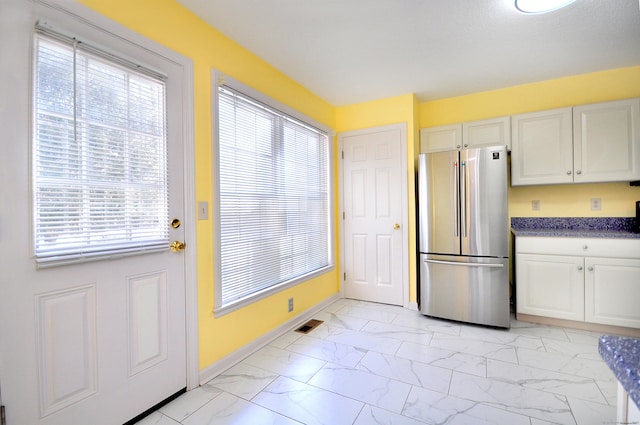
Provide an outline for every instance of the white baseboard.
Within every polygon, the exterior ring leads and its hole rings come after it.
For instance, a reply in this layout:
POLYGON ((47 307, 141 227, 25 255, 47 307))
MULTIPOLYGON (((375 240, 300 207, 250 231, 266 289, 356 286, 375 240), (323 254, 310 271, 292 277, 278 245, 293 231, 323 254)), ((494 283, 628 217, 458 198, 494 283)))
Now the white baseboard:
POLYGON ((410 302, 408 306, 408 309, 413 311, 417 311, 419 310, 418 303, 416 302, 410 302))
POLYGON ((294 317, 276 328, 230 354, 211 365, 200 371, 199 376, 201 385, 206 383, 237 363, 260 349, 284 333, 296 328, 310 319, 317 313, 340 298, 340 294, 337 293, 313 307, 294 317))

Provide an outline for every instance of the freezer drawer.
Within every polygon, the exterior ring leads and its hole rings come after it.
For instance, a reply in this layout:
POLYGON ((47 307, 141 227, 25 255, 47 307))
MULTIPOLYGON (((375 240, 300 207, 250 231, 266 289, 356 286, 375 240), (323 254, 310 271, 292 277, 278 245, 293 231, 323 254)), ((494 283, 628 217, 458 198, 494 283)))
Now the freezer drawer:
POLYGON ((510 327, 510 314, 508 268, 508 258, 481 258, 420 254, 420 310, 422 314, 435 317, 506 328, 510 327))

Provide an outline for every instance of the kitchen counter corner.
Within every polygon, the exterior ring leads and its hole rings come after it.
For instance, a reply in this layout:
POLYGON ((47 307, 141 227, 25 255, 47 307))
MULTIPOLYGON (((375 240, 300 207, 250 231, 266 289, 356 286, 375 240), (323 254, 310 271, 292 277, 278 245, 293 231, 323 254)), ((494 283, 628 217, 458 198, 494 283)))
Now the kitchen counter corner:
POLYGON ((612 371, 635 405, 640 409, 640 339, 610 335, 604 335, 600 337, 598 349, 601 356, 605 362, 612 371))

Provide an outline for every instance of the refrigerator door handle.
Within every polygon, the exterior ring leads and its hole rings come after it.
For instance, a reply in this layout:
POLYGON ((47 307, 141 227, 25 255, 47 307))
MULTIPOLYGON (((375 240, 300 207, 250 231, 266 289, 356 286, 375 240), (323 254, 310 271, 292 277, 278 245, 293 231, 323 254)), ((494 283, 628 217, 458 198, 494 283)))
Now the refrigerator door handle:
POLYGON ((467 231, 466 202, 466 162, 461 160, 460 175, 461 173, 460 181, 461 191, 460 189, 459 199, 460 205, 461 223, 460 226, 463 239, 467 237, 467 231))
POLYGON ((456 201, 455 210, 454 217, 455 215, 454 226, 454 235, 456 238, 459 237, 460 220, 459 213, 460 215, 459 202, 459 193, 460 179, 458 167, 458 162, 454 162, 452 168, 454 176, 454 198, 456 201))
POLYGON ((497 268, 503 268, 504 266, 503 264, 493 263, 468 263, 448 261, 438 260, 424 260, 425 263, 429 263, 449 265, 463 266, 472 267, 476 267, 497 268))

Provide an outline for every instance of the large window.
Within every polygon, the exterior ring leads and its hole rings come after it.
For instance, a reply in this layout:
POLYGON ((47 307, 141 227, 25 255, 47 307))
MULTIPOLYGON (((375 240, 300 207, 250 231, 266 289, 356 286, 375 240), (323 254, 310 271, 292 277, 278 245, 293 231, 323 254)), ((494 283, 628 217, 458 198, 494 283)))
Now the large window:
POLYGON ((167 151, 165 117, 165 83, 161 77, 67 37, 40 29, 35 42, 33 155, 34 249, 37 260, 44 264, 117 253, 166 248, 168 243, 167 151))
POLYGON ((326 133, 226 85, 220 85, 217 92, 218 130, 218 177, 219 258, 215 305, 218 312, 240 305, 283 286, 296 283, 332 266, 332 240, 331 233, 329 139, 326 133))

